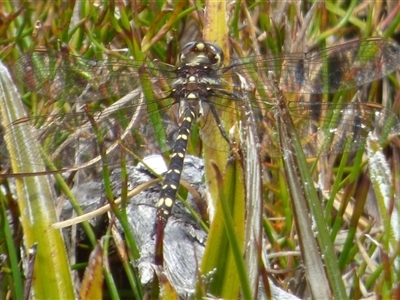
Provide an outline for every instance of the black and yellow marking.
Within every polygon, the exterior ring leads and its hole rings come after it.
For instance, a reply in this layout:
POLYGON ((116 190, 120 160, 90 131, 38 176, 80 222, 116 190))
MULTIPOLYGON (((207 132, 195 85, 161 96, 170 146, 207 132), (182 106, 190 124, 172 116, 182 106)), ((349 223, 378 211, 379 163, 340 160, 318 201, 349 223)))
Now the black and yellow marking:
POLYGON ((183 121, 180 127, 171 158, 168 172, 166 174, 162 187, 159 200, 157 204, 156 229, 156 251, 155 262, 158 266, 163 264, 163 247, 164 229, 172 210, 177 193, 181 176, 189 136, 192 123, 195 118, 195 113, 190 108, 186 108, 183 115, 184 116, 183 121))
POLYGON ((186 153, 186 149, 190 132, 191 125, 196 116, 190 108, 187 108, 184 113, 183 121, 179 130, 178 134, 171 158, 169 169, 165 177, 157 207, 158 208, 157 215, 157 221, 158 225, 165 226, 172 209, 179 185, 183 163, 186 153))

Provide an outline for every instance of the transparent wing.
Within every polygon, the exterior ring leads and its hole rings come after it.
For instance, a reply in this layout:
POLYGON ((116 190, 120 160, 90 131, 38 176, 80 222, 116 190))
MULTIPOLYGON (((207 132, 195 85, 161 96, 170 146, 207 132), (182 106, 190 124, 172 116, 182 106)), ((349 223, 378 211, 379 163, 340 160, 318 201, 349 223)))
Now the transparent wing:
MULTIPOLYGON (((121 158, 121 153, 126 153, 127 149, 140 157, 161 151, 168 150, 178 126, 175 115, 176 111, 172 106, 172 99, 166 99, 157 102, 157 107, 149 111, 139 88, 108 108, 99 111, 91 110, 86 110, 75 113, 56 114, 37 117, 29 117, 18 120, 3 129, 5 141, 15 136, 14 132, 21 128, 28 126, 33 130, 33 134, 26 139, 17 142, 20 147, 26 147, 30 149, 30 144, 40 142, 41 148, 39 155, 46 154, 57 170, 63 171, 70 171, 82 168, 100 165, 100 148, 98 136, 102 136, 103 146, 107 151, 107 157, 109 165, 118 165, 121 158), (137 103, 140 98, 143 104, 137 103), (90 116, 93 122, 88 121, 90 116), (135 100, 135 105, 130 104, 135 100)), ((0 152, 3 158, 10 158, 5 143, 1 143, 0 152)), ((23 158, 19 158, 21 163, 26 163, 30 160, 23 158)), ((126 156, 134 159, 131 155, 126 156)))
POLYGON ((102 99, 114 97, 121 97, 140 87, 143 79, 149 79, 157 77, 162 77, 166 79, 170 79, 176 77, 173 71, 175 67, 159 62, 153 62, 149 65, 142 61, 125 60, 112 58, 105 60, 100 60, 88 59, 71 55, 58 51, 33 51, 25 54, 17 60, 13 68, 13 72, 16 78, 25 85, 28 89, 55 101, 82 102, 93 102, 102 99))
MULTIPOLYGON (((275 121, 275 112, 269 99, 273 100, 274 78, 278 80, 281 89, 286 92, 315 94, 332 93, 358 87, 383 77, 393 72, 400 67, 400 46, 394 42, 378 38, 371 38, 348 42, 340 45, 321 50, 304 53, 283 54, 277 57, 273 56, 258 56, 235 60, 221 72, 233 77, 230 81, 235 82, 237 73, 244 76, 252 89, 248 91, 251 104, 256 120, 260 139, 263 141, 263 148, 271 157, 280 156, 280 152, 275 121)), ((335 154, 355 151, 363 147, 366 136, 370 131, 374 131, 381 140, 382 144, 395 134, 399 134, 400 121, 396 115, 382 107, 374 107, 370 104, 356 103, 345 103, 340 105, 321 103, 292 102, 291 107, 291 112, 308 157, 314 157, 318 155, 335 154), (392 125, 391 132, 386 129, 392 125)), ((226 112, 222 106, 226 101, 226 94, 212 100, 215 107, 221 107, 220 112, 226 112)), ((236 102, 236 106, 243 106, 242 100, 235 90, 239 88, 234 85, 234 91, 231 98, 236 102)))
MULTIPOLYGON (((41 152, 46 154, 59 170, 72 170, 92 165, 100 160, 97 132, 104 138, 104 146, 108 149, 110 163, 117 163, 121 151, 124 147, 138 154, 149 153, 160 148, 157 143, 162 145, 161 150, 165 151, 169 148, 167 139, 173 137, 168 131, 177 130, 176 109, 172 109, 173 100, 165 98, 168 94, 168 90, 162 91, 163 80, 169 81, 175 79, 174 66, 156 62, 146 65, 139 61, 126 61, 117 59, 101 60, 91 60, 54 51, 35 51, 27 53, 18 60, 13 69, 15 77, 25 85, 28 89, 46 97, 47 103, 42 109, 42 114, 38 116, 30 116, 16 121, 3 130, 5 140, 12 137, 18 128, 24 126, 31 126, 34 132, 30 139, 17 143, 22 147, 27 147, 38 140, 42 146, 41 152), (160 99, 153 99, 148 103, 144 102, 142 82, 148 80, 148 89, 154 89, 160 99), (89 116, 94 122, 89 122, 89 116)), ((0 152, 3 157, 9 157, 5 143, 1 143, 0 152)))
POLYGON ((281 90, 287 92, 320 94, 331 93, 360 86, 383 77, 395 71, 400 65, 400 46, 394 42, 379 38, 368 38, 349 42, 321 50, 304 53, 283 54, 279 56, 259 56, 235 60, 224 71, 232 70, 241 74, 247 74, 247 77, 257 89, 273 89, 266 75, 273 73, 279 81, 281 90))
MULTIPOLYGON (((400 120, 394 113, 380 106, 374 105, 367 103, 343 103, 339 104, 331 103, 311 103, 291 102, 289 106, 291 116, 295 125, 305 153, 307 157, 316 157, 321 155, 334 154, 338 154, 346 152, 354 152, 365 146, 366 139, 369 133, 373 133, 379 138, 382 145, 386 144, 389 139, 400 133, 400 120)), ((281 156, 281 150, 279 146, 279 140, 276 122, 275 109, 274 109, 264 116, 263 121, 258 126, 258 131, 263 153, 271 157, 277 157, 281 156)))

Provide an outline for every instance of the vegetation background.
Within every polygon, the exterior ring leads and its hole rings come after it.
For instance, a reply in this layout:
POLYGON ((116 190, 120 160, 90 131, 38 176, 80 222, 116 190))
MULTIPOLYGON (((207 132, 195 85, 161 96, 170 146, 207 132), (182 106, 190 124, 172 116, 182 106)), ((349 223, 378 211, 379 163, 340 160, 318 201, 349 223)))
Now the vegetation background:
MULTIPOLYGON (((107 55, 132 57, 136 60, 158 60, 174 64, 181 47, 189 41, 202 39, 220 44, 229 60, 229 55, 249 56, 263 54, 277 55, 289 52, 302 52, 308 49, 318 49, 344 43, 350 39, 379 36, 400 42, 400 7, 397 1, 227 1, 42 1, 28 2, 0 1, 0 58, 12 73, 14 63, 23 53, 39 47, 65 51, 82 57, 102 59, 107 55)), ((256 246, 268 251, 269 267, 263 266, 253 269, 240 262, 229 244, 227 234, 218 213, 211 227, 201 268, 202 275, 214 269, 225 271, 215 273, 211 285, 199 280, 195 296, 199 298, 212 295, 223 298, 254 297, 256 292, 251 278, 267 274, 273 279, 273 284, 302 298, 312 295, 316 298, 315 290, 328 285, 328 297, 358 299, 363 298, 400 299, 399 240, 394 239, 390 224, 390 213, 379 211, 384 201, 376 184, 371 178, 367 161, 361 151, 355 156, 342 155, 334 160, 322 160, 311 176, 316 183, 325 169, 332 172, 320 196, 325 210, 323 215, 335 255, 321 254, 315 249, 320 265, 327 265, 324 276, 305 274, 303 266, 308 264, 302 258, 302 245, 315 243, 296 234, 295 224, 299 222, 293 211, 282 163, 278 160, 264 160, 265 170, 262 188, 262 209, 258 209, 267 241, 256 246)), ((118 209, 114 208, 117 217, 125 226, 125 244, 109 234, 111 226, 103 236, 97 236, 87 223, 83 224, 90 243, 78 247, 86 247, 93 251, 87 262, 71 265, 68 261, 64 243, 59 231, 50 226, 58 220, 57 203, 53 187, 47 180, 17 179, 18 194, 11 193, 12 179, 1 177, 0 251, 1 255, 0 299, 21 299, 29 296, 40 299, 71 299, 77 294, 82 298, 140 299, 148 295, 170 299, 178 296, 163 277, 151 289, 142 286, 133 262, 140 254, 134 251, 134 237, 129 232, 129 223, 118 209), (117 246, 124 269, 113 273, 108 255, 110 245, 117 246), (71 270, 87 267, 91 281, 72 282, 71 270), (37 247, 34 269, 29 264, 29 250, 36 243, 37 247), (126 277, 127 287, 121 284, 120 277, 126 277)), ((244 201, 246 189, 242 179, 245 175, 240 163, 236 161, 236 167, 227 166, 228 154, 204 148, 207 181, 211 198, 224 198, 224 192, 233 212, 234 225, 226 230, 233 232, 239 242, 239 253, 243 256, 246 243, 246 219, 244 201), (207 162, 212 159, 219 170, 226 175, 224 179, 212 180, 215 173, 207 162)), ((400 99, 398 74, 394 74, 373 83, 367 90, 365 99, 383 105, 397 113, 400 99)), ((398 196, 400 192, 399 153, 395 146, 386 153, 392 181, 389 187, 393 207, 399 206, 398 196)), ((21 100, 29 116, 40 116, 47 100, 31 92, 21 100)), ((263 276, 265 293, 270 299, 272 283, 263 276)), ((339 95, 345 99, 351 99, 355 91, 339 95)), ((66 193, 61 182, 57 179, 56 187, 66 193)), ((191 147, 193 154, 202 155, 196 146, 191 147)), ((22 95, 26 89, 18 83, 22 95)), ((103 180, 110 181, 105 173, 103 180)))

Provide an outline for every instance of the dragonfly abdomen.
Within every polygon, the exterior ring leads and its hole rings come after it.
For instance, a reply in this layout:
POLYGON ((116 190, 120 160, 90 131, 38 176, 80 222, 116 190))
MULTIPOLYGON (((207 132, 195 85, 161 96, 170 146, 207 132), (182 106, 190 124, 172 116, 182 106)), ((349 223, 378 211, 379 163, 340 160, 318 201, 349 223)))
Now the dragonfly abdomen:
POLYGON ((185 157, 188 140, 190 133, 191 124, 196 116, 194 112, 191 108, 187 108, 184 113, 184 117, 180 128, 178 134, 171 158, 170 164, 164 181, 157 206, 158 207, 157 216, 157 223, 161 224, 165 226, 172 209, 176 197, 183 166, 183 161, 185 157))

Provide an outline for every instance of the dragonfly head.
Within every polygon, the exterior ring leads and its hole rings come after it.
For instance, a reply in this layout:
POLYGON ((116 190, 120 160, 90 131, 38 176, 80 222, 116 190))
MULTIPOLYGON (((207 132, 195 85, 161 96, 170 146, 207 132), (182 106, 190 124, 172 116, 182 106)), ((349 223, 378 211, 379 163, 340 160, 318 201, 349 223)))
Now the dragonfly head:
POLYGON ((195 66, 202 65, 211 66, 212 69, 216 70, 220 68, 223 62, 224 58, 223 52, 221 48, 211 43, 201 42, 190 42, 183 47, 181 53, 179 57, 179 61, 180 65, 188 65, 195 66))

